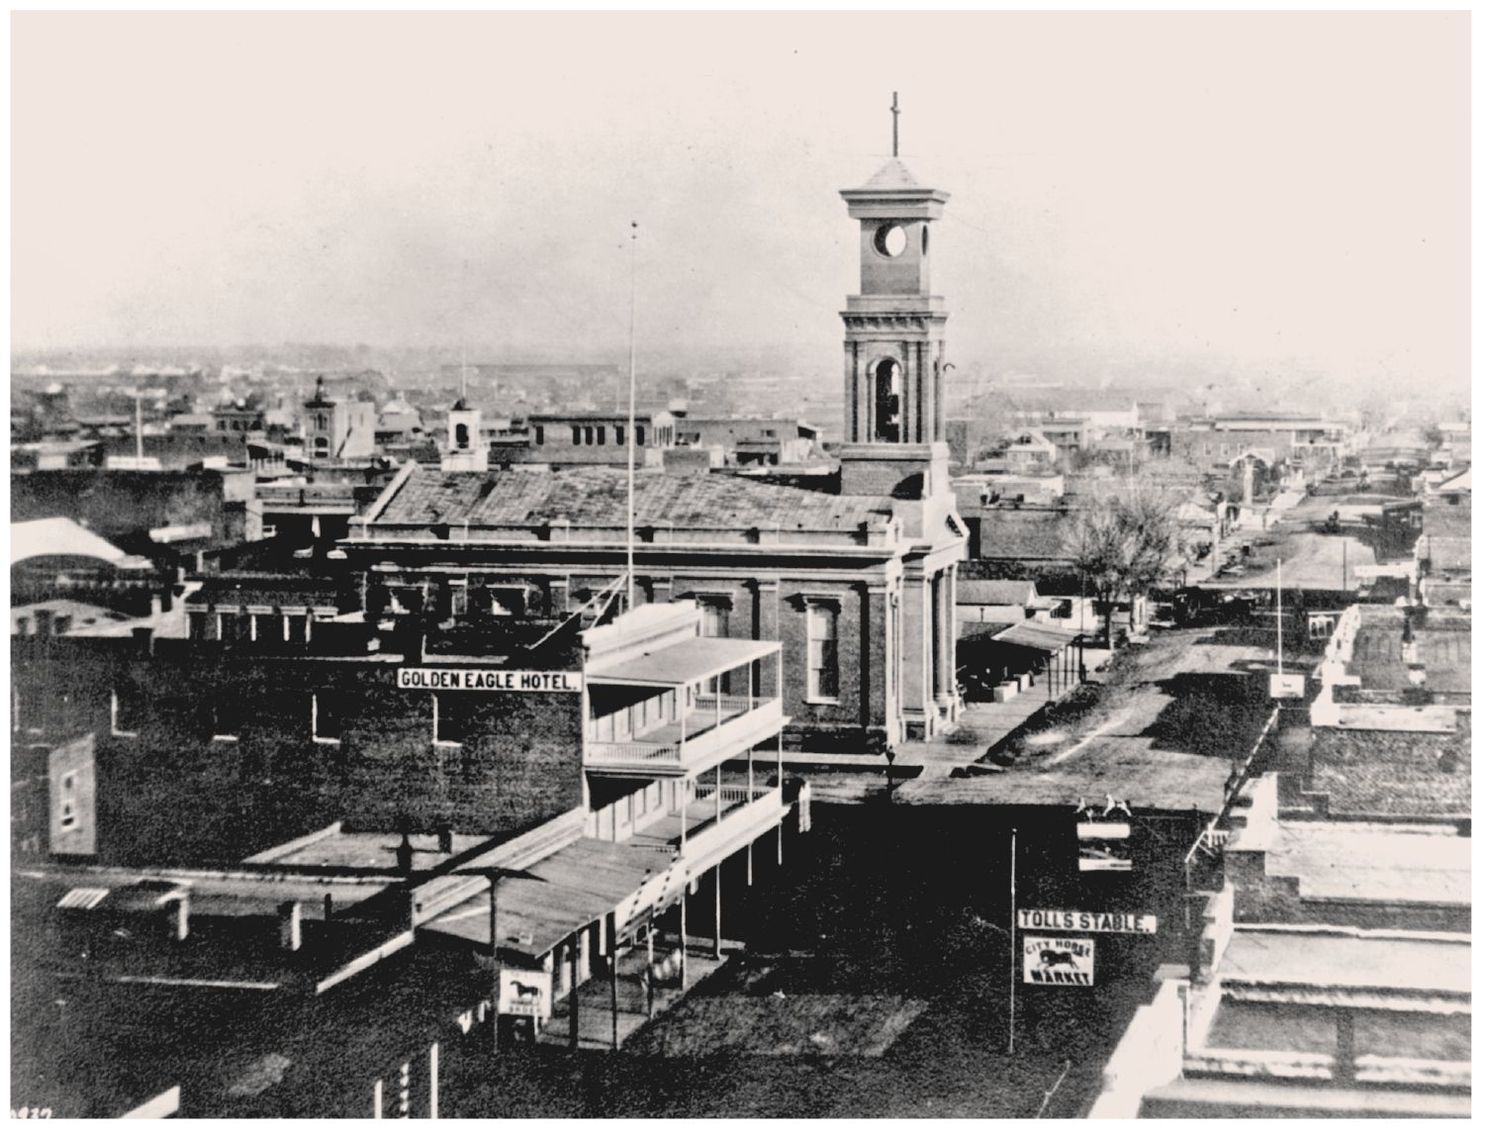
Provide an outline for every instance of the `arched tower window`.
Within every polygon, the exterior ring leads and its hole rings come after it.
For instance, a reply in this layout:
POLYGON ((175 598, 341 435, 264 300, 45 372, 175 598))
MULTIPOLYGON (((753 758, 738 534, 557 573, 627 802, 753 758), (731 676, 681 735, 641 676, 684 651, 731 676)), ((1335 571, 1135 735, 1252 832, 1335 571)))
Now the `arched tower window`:
POLYGON ((462 422, 455 424, 455 444, 457 449, 463 450, 468 449, 470 445, 468 425, 462 422))
POLYGON ((888 358, 880 361, 873 367, 874 413, 874 437, 876 441, 896 443, 902 441, 901 428, 901 402, 902 368, 897 360, 888 358))

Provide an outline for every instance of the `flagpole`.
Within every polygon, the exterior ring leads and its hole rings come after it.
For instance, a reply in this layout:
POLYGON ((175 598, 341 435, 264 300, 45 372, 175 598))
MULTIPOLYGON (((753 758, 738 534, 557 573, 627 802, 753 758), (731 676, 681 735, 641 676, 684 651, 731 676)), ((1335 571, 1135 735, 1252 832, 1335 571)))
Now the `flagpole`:
POLYGON ((1282 560, 1278 557, 1276 573, 1276 625, 1277 647, 1277 671, 1279 676, 1284 676, 1281 599, 1281 572, 1282 560))
POLYGON ((1009 879, 1011 905, 1009 916, 1009 979, 1008 1002, 1008 1036, 1007 1051, 1008 1055, 1015 1055, 1015 999, 1017 976, 1017 941, 1016 872, 1017 832, 1015 826, 1011 832, 1011 859, 1009 879))
POLYGON ((634 505, 636 410, 636 365, 635 342, 636 290, 636 244, 638 223, 631 221, 629 357, 629 390, 627 448, 627 503, 626 558, 627 613, 635 608, 634 545, 635 512, 634 505))

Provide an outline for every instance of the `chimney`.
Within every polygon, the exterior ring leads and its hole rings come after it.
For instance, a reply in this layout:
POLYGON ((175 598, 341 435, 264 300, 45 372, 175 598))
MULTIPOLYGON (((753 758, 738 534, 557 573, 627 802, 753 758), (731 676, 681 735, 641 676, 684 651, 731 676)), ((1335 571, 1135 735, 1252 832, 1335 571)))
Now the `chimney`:
POLYGON ((190 913, 189 893, 183 893, 167 902, 167 915, 171 939, 175 941, 185 941, 189 935, 190 913))
POLYGON ((279 936, 280 947, 289 952, 296 952, 302 947, 302 903, 298 901, 288 901, 280 904, 278 908, 279 936))
POLYGON ((405 877, 411 875, 413 863, 413 850, 409 835, 405 829, 402 834, 401 841, 396 852, 398 872, 405 877))

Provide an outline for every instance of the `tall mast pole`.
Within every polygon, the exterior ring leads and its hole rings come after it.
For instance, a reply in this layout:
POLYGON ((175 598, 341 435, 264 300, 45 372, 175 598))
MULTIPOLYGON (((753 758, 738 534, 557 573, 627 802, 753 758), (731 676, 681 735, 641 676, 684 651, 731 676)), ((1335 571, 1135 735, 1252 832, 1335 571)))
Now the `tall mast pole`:
POLYGON ((142 389, 136 386, 135 395, 135 436, 137 469, 143 467, 142 418, 142 389))
POLYGON ((900 112, 898 104, 898 94, 895 90, 890 110, 892 115, 892 153, 894 158, 898 158, 899 150, 899 141, 898 120, 900 112))
POLYGON ((1018 967, 1017 950, 1016 862, 1017 833, 1015 826, 1011 831, 1011 856, 1009 878, 1010 893, 1009 934, 1008 1042, 1007 1047, 1008 1056, 1015 1054, 1015 999, 1018 967))
POLYGON ((461 361, 460 380, 460 402, 465 403, 467 396, 467 361, 466 324, 468 295, 467 280, 468 259, 462 262, 461 287, 461 309, 460 332, 461 361))
POLYGON ((638 223, 631 221, 630 262, 629 377, 627 447, 627 498, 626 565, 627 612, 633 611, 635 604, 634 555, 635 499, 636 377, 636 355, 635 332, 636 310, 636 243, 638 235, 638 223))
POLYGON ((1282 615, 1281 570, 1282 560, 1278 556, 1276 574, 1276 626, 1278 675, 1284 676, 1282 628, 1282 615))

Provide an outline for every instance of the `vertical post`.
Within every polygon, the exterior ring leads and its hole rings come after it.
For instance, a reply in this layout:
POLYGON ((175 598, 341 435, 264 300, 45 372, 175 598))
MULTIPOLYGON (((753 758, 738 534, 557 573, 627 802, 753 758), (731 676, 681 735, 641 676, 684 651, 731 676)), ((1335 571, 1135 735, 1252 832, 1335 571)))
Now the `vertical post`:
POLYGON ((1282 560, 1278 556, 1276 571, 1276 625, 1277 647, 1277 674, 1284 677, 1283 657, 1281 573, 1282 560))
POLYGON ((654 919, 647 921, 646 936, 646 983, 645 987, 646 1003, 646 1020, 650 1020, 654 1012, 654 989, 655 981, 653 969, 654 965, 654 919))
POLYGON ((721 762, 715 769, 715 826, 720 824, 721 820, 722 808, 721 762))
POLYGON ((489 936, 492 961, 491 966, 492 973, 490 995, 491 1050, 493 1055, 499 1052, 499 1005, 501 978, 500 961, 500 946, 498 934, 498 908, 497 891, 498 875, 493 871, 489 877, 490 890, 489 905, 489 936))
POLYGON ((686 904, 687 894, 691 886, 691 882, 684 882, 680 903, 679 928, 681 949, 680 968, 680 984, 682 992, 685 993, 687 986, 687 939, 686 904))
POLYGON ((135 442, 137 469, 142 469, 143 465, 142 420, 142 390, 136 387, 135 396, 135 442))
POLYGON ((617 930, 615 916, 612 911, 607 918, 607 938, 609 945, 609 962, 611 1009, 612 1051, 618 1051, 620 1044, 619 1030, 618 989, 618 971, 617 930))
POLYGON ((626 612, 632 611, 635 606, 634 556, 634 535, 635 525, 634 502, 636 409, 635 317, 636 313, 636 243, 638 235, 638 223, 631 221, 630 262, 631 273, 629 339, 629 399, 627 429, 627 518, 626 541, 626 612))
POLYGON ((1017 847, 1016 840, 1017 832, 1015 826, 1011 832, 1011 857, 1009 877, 1010 898, 1009 925, 1009 979, 1008 1002, 1008 1038, 1007 1049, 1008 1055, 1015 1055, 1015 1001, 1018 963, 1017 958, 1016 858, 1017 847))
POLYGON ((373 1094, 373 1119, 381 1119, 383 1115, 383 1081, 379 1079, 374 1083, 373 1094))
POLYGON ((569 1050, 577 1051, 579 1044, 579 932, 575 932, 569 937, 570 968, 569 1017, 569 1050))
POLYGON ((687 801, 687 781, 684 777, 678 785, 681 799, 680 812, 679 852, 684 857, 686 852, 687 834, 687 815, 686 811, 687 801))
POLYGON ((722 914, 721 873, 723 864, 721 860, 714 868, 713 872, 715 888, 714 925, 714 954, 715 960, 721 960, 721 922, 722 914))
POLYGON ((429 1119, 439 1119, 439 1106, 438 1102, 439 1090, 439 1046, 437 1042, 433 1042, 430 1046, 429 1059, 429 1119))

